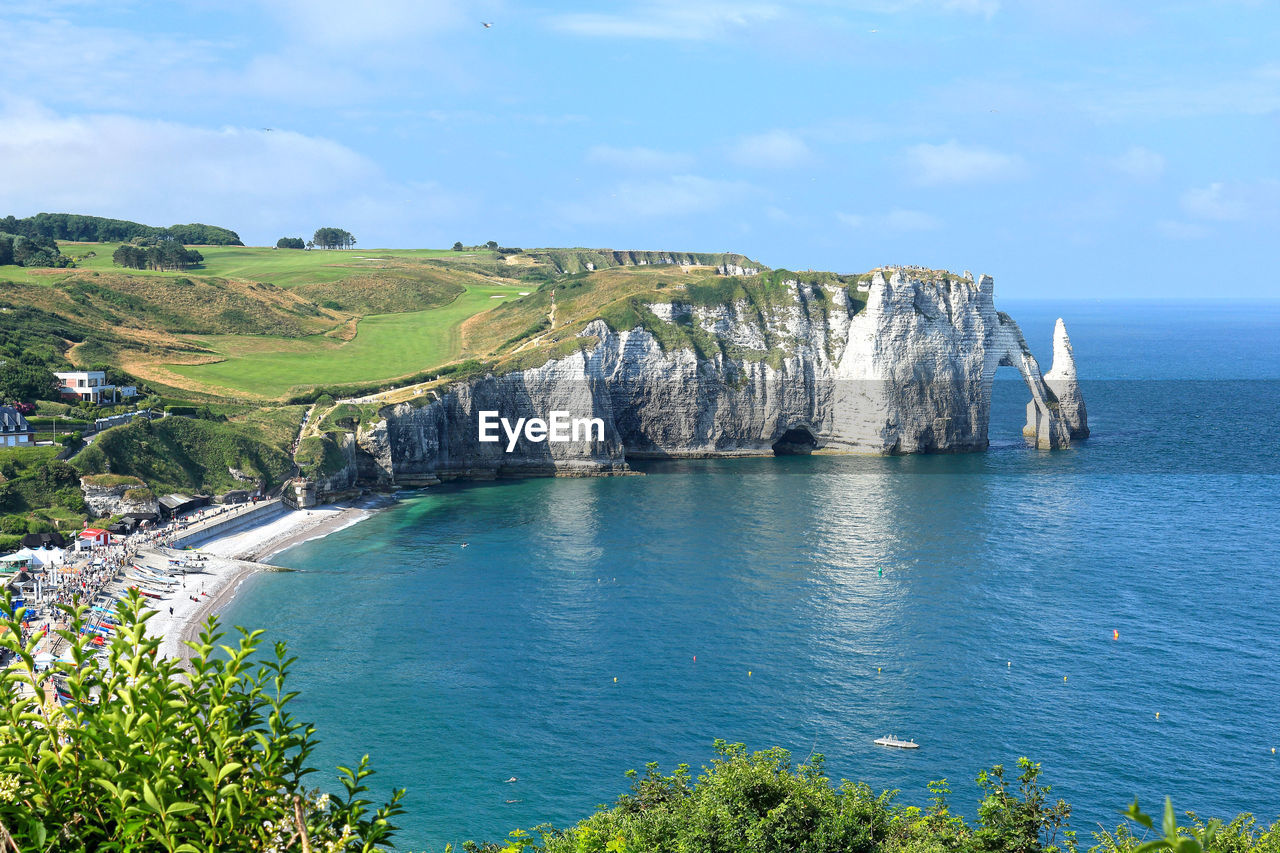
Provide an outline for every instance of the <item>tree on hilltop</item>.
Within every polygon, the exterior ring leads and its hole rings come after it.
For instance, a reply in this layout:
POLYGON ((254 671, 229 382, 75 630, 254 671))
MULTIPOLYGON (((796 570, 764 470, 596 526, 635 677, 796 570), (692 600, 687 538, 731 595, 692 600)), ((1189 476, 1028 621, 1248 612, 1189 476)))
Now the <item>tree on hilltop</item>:
POLYGON ((116 249, 112 257, 113 263, 127 268, 162 270, 187 269, 203 262, 203 256, 196 249, 187 249, 180 243, 173 241, 167 241, 148 247, 129 244, 123 244, 116 249))
POLYGON ((305 249, 305 244, 301 237, 282 237, 277 241, 276 248, 291 249, 305 249))
POLYGON ((346 230, 334 227, 323 227, 316 230, 313 236, 313 241, 316 247, 327 249, 348 249, 353 247, 357 242, 355 237, 346 230))

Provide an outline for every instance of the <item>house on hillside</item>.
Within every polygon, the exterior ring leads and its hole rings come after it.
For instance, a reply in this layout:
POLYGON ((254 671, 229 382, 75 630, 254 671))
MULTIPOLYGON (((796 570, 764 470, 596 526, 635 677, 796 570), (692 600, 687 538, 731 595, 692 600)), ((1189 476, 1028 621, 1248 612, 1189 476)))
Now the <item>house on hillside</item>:
POLYGON ((137 396, 136 386, 117 386, 107 381, 105 371, 54 372, 61 384, 60 393, 65 400, 85 400, 97 403, 110 403, 137 396))
POLYGON ((0 406, 0 447, 33 446, 35 442, 35 432, 22 413, 12 406, 0 406))

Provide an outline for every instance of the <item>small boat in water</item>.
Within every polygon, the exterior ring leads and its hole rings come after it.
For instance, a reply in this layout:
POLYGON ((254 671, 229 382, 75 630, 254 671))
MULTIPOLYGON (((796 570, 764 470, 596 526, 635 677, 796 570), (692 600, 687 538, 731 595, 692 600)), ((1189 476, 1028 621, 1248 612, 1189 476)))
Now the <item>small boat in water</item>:
POLYGON ((913 740, 902 740, 892 735, 888 735, 875 739, 874 743, 882 746, 906 749, 916 749, 920 746, 913 740))

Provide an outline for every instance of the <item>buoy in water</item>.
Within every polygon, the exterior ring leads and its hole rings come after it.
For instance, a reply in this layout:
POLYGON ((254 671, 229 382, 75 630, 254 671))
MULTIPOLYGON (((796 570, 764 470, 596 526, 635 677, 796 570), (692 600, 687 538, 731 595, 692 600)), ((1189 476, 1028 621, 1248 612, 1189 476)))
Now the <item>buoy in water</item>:
POLYGON ((696 655, 694 655, 693 658, 693 662, 696 662, 696 655))
POLYGON ((1155 718, 1158 720, 1160 716, 1160 712, 1155 712, 1155 718))
POLYGON ((1118 630, 1113 630, 1113 640, 1118 640, 1118 630))
POLYGON ((1009 661, 1008 663, 1007 661, 1007 666, 1010 667, 1011 667, 1011 661, 1009 661))
POLYGON ((617 683, 617 677, 614 677, 613 679, 614 683, 617 683))
POLYGON ((878 673, 881 673, 882 669, 881 667, 878 667, 877 670, 878 673))
POLYGON ((1064 676, 1063 680, 1065 681, 1063 682, 1067 682, 1068 678, 1067 676, 1064 676))
POLYGON ((749 670, 748 672, 748 676, 751 677, 752 673, 753 672, 749 670))

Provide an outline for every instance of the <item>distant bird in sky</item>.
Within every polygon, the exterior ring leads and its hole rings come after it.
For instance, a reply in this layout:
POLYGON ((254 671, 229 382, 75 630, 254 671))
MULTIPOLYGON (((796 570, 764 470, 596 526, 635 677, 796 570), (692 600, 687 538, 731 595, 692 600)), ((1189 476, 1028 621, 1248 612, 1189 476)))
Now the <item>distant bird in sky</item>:
POLYGON ((875 33, 878 33, 878 29, 872 29, 868 32, 873 34, 875 33))
POLYGON ((261 129, 265 132, 271 132, 275 129, 267 127, 265 127, 261 129))
POLYGON ((490 28, 494 25, 490 22, 482 22, 483 27, 486 28, 490 28))

